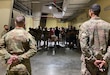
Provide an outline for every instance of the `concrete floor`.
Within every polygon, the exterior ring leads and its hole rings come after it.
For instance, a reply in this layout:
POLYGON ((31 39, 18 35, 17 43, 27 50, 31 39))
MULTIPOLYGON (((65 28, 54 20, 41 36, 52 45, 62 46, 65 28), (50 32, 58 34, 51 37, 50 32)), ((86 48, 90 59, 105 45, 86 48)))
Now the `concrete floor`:
POLYGON ((42 51, 38 52, 38 54, 31 59, 32 71, 32 75, 81 75, 80 72, 80 61, 81 63, 80 58, 80 52, 79 54, 76 50, 74 51, 67 49, 63 48, 59 48, 58 50, 57 48, 55 52, 52 51, 52 49, 49 49, 49 51, 42 51))
MULTIPOLYGON (((31 59, 32 75, 81 75, 80 70, 81 63, 80 59, 80 55, 81 53, 79 51, 75 50, 71 50, 67 48, 56 48, 55 50, 57 51, 53 51, 53 49, 49 49, 48 51, 46 50, 42 50, 38 51, 38 53, 33 57, 31 59)), ((4 65, 2 64, 0 64, 0 75, 5 75, 5 71, 6 73, 5 69, 6 69, 4 65)), ((109 74, 107 75, 110 75, 110 71, 109 74)), ((1 61, 0 61, 1 63, 3 62, 1 61)))

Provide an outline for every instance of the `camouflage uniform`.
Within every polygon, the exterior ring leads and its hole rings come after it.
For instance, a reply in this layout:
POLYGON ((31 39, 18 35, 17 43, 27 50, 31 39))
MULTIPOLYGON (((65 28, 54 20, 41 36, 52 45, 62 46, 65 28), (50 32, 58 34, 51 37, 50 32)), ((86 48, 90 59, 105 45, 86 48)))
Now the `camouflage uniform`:
POLYGON ((110 45, 108 41, 109 41, 110 33, 109 35, 110 29, 110 24, 106 22, 98 17, 94 18, 92 18, 81 25, 79 35, 80 42, 82 53, 81 59, 82 61, 81 71, 82 75, 107 75, 108 71, 108 66, 106 66, 106 70, 103 72, 99 71, 99 69, 94 65, 94 61, 97 59, 102 60, 106 60, 108 63, 109 57, 110 59, 109 49, 109 45, 110 45))
POLYGON ((7 63, 7 61, 11 56, 12 55, 14 54, 18 56, 18 58, 19 62, 15 64, 10 64, 12 65, 6 64, 8 65, 7 68, 7 75, 31 75, 31 71, 30 62, 29 58, 34 55, 37 51, 36 47, 36 43, 32 36, 22 28, 16 28, 14 29, 6 34, 7 35, 4 35, 0 41, 0 56, 1 54, 6 61, 7 63))
POLYGON ((1 33, 1 37, 9 31, 5 30, 1 33))

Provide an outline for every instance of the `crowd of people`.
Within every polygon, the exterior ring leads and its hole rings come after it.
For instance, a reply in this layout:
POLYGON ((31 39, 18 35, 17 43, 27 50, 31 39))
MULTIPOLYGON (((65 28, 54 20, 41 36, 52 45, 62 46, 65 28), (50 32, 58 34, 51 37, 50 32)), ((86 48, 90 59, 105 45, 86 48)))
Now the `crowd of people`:
POLYGON ((54 47, 59 46, 64 47, 68 47, 72 49, 73 48, 77 48, 78 44, 77 46, 78 42, 78 30, 76 30, 76 28, 72 26, 71 26, 67 28, 62 27, 60 28, 57 27, 53 28, 49 28, 49 29, 45 27, 46 28, 42 28, 40 25, 39 27, 35 29, 33 28, 29 28, 29 32, 33 37, 34 35, 36 42, 37 40, 37 45, 38 49, 41 48, 47 48, 53 46, 54 47))

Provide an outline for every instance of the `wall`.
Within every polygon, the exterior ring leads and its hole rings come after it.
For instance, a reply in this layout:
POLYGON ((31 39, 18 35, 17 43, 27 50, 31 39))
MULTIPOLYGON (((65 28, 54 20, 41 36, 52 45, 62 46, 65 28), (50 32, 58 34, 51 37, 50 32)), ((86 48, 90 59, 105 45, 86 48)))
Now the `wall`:
POLYGON ((61 19, 51 18, 47 18, 46 25, 47 28, 53 27, 52 28, 59 26, 57 27, 63 27, 67 28, 69 23, 68 22, 64 23, 59 20, 61 19))
POLYGON ((72 22, 72 25, 76 27, 76 29, 79 29, 80 25, 84 22, 89 19, 88 17, 88 13, 85 12, 81 14, 72 22))
POLYGON ((100 17, 106 21, 110 22, 110 0, 97 0, 97 3, 100 4, 102 9, 101 10, 100 17), (108 7, 109 5, 109 10, 104 10, 104 8, 108 7))
POLYGON ((25 17, 26 21, 25 22, 26 26, 26 30, 29 31, 29 28, 34 28, 34 22, 32 16, 26 15, 25 17))
POLYGON ((30 27, 33 28, 34 28, 33 20, 32 16, 27 15, 17 10, 13 10, 13 14, 14 20, 17 16, 21 15, 25 16, 25 18, 26 30, 28 31, 30 27))
POLYGON ((0 35, 3 30, 3 27, 5 24, 9 25, 11 21, 12 10, 13 8, 12 9, 13 4, 13 0, 0 0, 0 35))
MULTIPOLYGON (((100 4, 102 9, 101 10, 100 17, 104 20, 110 22, 110 0, 97 0, 96 3, 100 4), (109 10, 106 10, 105 12, 104 8, 106 7, 109 6, 109 10)), ((85 11, 85 12, 79 15, 76 19, 77 20, 72 21, 72 25, 76 27, 78 30, 79 28, 79 26, 84 22, 90 18, 86 15, 88 15, 88 10, 85 11)))

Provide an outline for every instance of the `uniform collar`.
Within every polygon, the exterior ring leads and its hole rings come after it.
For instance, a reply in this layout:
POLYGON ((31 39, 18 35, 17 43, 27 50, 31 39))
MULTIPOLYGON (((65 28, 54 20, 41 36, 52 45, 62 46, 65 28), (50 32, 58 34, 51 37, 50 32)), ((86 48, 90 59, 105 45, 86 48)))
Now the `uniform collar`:
POLYGON ((98 17, 95 17, 91 18, 91 20, 100 20, 102 18, 98 17))
POLYGON ((24 28, 22 27, 15 27, 15 29, 20 29, 24 30, 24 28))

